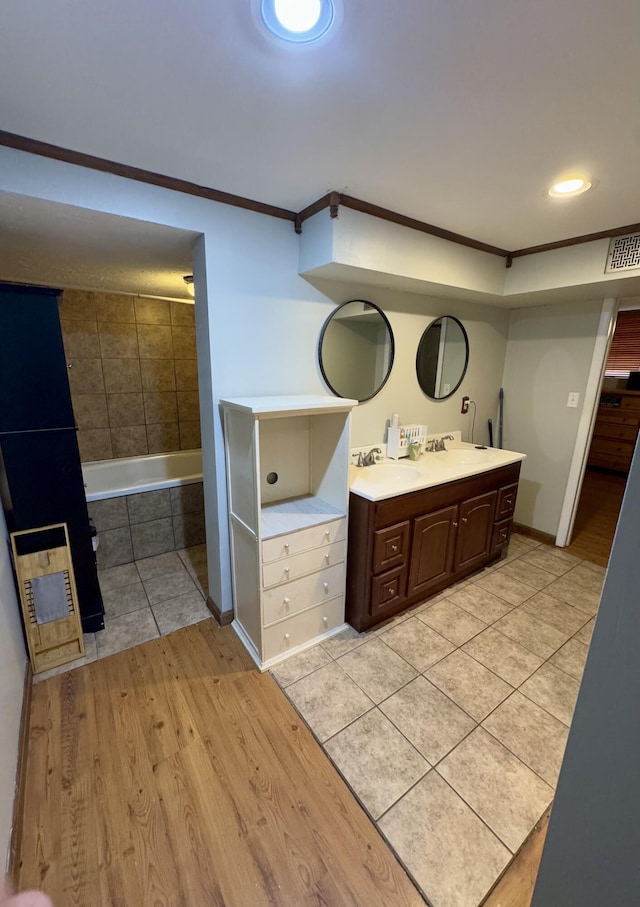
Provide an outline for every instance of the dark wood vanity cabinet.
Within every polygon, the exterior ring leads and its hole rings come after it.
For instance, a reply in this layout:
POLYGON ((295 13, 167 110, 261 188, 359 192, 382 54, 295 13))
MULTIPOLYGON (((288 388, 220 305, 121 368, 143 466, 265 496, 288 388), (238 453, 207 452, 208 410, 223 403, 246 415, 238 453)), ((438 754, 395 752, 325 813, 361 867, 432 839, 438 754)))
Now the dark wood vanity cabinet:
POLYGON ((426 598, 499 557, 509 542, 518 484, 520 462, 487 472, 374 503, 354 494, 350 494, 346 619, 357 630, 365 630, 426 598))

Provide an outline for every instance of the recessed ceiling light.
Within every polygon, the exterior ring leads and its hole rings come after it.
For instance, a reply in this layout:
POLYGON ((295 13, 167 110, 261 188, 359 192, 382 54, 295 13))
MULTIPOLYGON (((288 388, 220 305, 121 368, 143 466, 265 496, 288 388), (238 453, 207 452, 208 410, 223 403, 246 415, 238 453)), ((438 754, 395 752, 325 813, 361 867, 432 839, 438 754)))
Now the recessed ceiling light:
POLYGON ((584 193, 592 187, 592 182, 586 178, 578 177, 572 177, 554 184, 547 192, 548 195, 555 198, 563 198, 578 195, 584 193))
POLYGON ((299 43, 309 43, 317 40, 327 33, 334 20, 334 5, 333 0, 262 0, 261 5, 262 20, 267 28, 278 37, 290 42, 299 43))

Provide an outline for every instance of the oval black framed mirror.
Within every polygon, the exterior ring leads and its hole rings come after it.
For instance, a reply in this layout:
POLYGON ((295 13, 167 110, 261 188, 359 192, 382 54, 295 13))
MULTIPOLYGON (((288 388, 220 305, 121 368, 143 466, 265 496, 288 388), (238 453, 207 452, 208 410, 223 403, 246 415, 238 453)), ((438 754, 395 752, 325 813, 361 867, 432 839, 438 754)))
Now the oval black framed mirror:
POLYGON ((453 316, 442 316, 432 322, 424 331, 418 348, 416 360, 416 371, 419 384, 424 393, 432 400, 442 400, 451 396, 460 386, 467 369, 469 357, 469 346, 467 334, 461 322, 453 316))
POLYGON ((395 350, 393 334, 389 321, 378 306, 364 300, 350 300, 337 307, 325 321, 320 335, 318 351, 320 368, 324 379, 331 391, 338 396, 363 402, 370 399, 378 393, 387 381, 392 368, 395 350))

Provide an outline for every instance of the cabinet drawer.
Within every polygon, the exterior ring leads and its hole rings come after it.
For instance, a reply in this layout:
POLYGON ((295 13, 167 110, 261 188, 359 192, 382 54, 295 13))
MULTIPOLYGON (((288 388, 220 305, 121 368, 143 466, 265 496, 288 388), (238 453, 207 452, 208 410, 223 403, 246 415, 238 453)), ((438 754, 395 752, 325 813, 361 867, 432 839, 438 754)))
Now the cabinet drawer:
POLYGON ((377 573, 405 563, 408 554, 410 525, 408 520, 387 528, 379 530, 374 533, 373 563, 373 572, 377 573))
POLYGON ((631 459, 634 449, 634 444, 632 441, 612 440, 594 437, 590 450, 590 454, 601 455, 605 455, 617 458, 627 458, 631 459))
POLYGON ((594 429, 594 437, 612 439, 619 439, 631 441, 635 441, 638 430, 636 424, 626 424, 618 422, 604 422, 598 419, 594 429))
POLYGON ((513 515, 514 511, 518 487, 518 483, 515 483, 498 489, 498 494, 496 512, 496 519, 500 519, 509 517, 513 515))
POLYGON ((495 523, 492 534, 491 545, 492 552, 497 552, 507 546, 509 542, 511 533, 512 523, 512 519, 507 519, 499 522, 495 523))
POLYGON ((343 562, 333 566, 283 585, 272 588, 263 592, 263 621, 266 626, 296 613, 313 605, 319 604, 344 593, 344 576, 345 566, 343 562))
POLYGON ((318 606, 295 615, 288 619, 263 629, 262 633, 264 661, 286 654, 297 646, 309 642, 344 623, 344 597, 340 596, 318 606))
POLYGON ((345 558, 346 546, 346 541, 339 541, 327 546, 306 551, 299 554, 263 565, 262 569, 263 579, 263 588, 267 588, 284 583, 305 575, 310 574, 337 563, 343 562, 345 558))
POLYGON ((341 518, 337 520, 312 526, 308 528, 266 539, 262 543, 262 558, 265 563, 288 557, 312 549, 328 545, 346 539, 346 518, 341 518))
POLYGON ((372 579, 370 604, 369 613, 374 617, 399 603, 406 597, 407 577, 407 566, 397 568, 372 579))

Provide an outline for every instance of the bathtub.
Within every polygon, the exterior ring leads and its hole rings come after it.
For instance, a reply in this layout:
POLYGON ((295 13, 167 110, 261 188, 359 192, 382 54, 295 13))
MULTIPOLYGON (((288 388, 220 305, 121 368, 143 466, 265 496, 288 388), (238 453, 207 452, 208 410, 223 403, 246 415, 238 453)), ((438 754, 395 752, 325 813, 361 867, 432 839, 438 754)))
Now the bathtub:
POLYGON ((126 458, 89 462, 82 465, 86 499, 90 502, 155 490, 202 482, 202 450, 188 450, 126 458))

